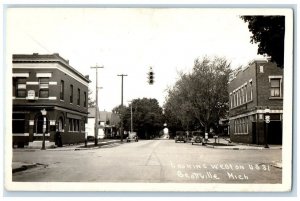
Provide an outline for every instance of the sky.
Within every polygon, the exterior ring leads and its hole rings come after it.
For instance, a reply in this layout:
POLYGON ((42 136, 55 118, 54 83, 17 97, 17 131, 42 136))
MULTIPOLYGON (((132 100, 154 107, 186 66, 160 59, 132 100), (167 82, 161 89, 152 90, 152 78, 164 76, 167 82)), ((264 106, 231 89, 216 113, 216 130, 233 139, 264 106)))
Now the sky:
MULTIPOLYGON (((124 105, 128 105, 130 100, 138 98, 156 98, 161 106, 164 104, 168 88, 173 86, 177 79, 179 72, 190 72, 193 67, 194 60, 205 56, 212 57, 216 56, 224 57, 231 62, 231 68, 235 69, 241 65, 246 65, 250 61, 261 56, 257 55, 257 44, 250 44, 250 38, 251 34, 248 29, 247 24, 238 17, 244 13, 239 10, 231 9, 167 8, 9 8, 7 14, 6 45, 8 58, 13 54, 30 54, 34 53, 45 54, 57 53, 69 61, 71 66, 84 75, 89 75, 91 82, 88 88, 95 92, 95 69, 90 68, 97 65, 105 67, 98 70, 98 77, 99 95, 98 102, 100 110, 110 111, 116 106, 121 105, 121 78, 117 74, 128 74, 124 79, 124 105), (147 76, 150 66, 154 69, 154 84, 149 86, 147 76)), ((95 99, 95 93, 91 96, 95 99)))

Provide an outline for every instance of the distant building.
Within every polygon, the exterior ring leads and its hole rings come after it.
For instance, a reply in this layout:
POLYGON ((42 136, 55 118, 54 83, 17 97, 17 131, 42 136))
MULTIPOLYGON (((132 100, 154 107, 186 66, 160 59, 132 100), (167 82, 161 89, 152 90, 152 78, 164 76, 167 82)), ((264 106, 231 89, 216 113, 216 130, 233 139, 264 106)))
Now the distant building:
POLYGON ((271 120, 269 124, 268 141, 269 144, 282 144, 282 125, 283 103, 283 70, 277 67, 276 64, 270 62, 266 59, 262 59, 260 60, 255 60, 245 67, 236 70, 230 75, 229 84, 229 130, 231 141, 256 144, 263 144, 265 141, 264 137, 266 125, 265 118, 265 109, 270 108, 270 116, 271 120))
MULTIPOLYGON (((103 138, 115 138, 119 135, 118 134, 117 130, 120 120, 118 115, 112 112, 102 111, 98 111, 98 138, 102 139, 103 138)), ((88 108, 88 121, 86 125, 87 131, 87 135, 90 136, 95 136, 95 107, 90 107, 92 108, 88 108)))
POLYGON ((20 147, 28 145, 31 146, 41 146, 43 133, 43 126, 44 118, 41 112, 44 108, 47 112, 46 117, 45 140, 47 146, 58 144, 57 131, 61 133, 61 140, 62 144, 68 144, 84 142, 85 132, 85 123, 87 122, 88 110, 87 108, 88 102, 87 96, 89 79, 70 66, 68 60, 63 59, 59 54, 41 55, 36 53, 31 55, 19 54, 13 55, 13 67, 12 72, 13 90, 12 94, 13 104, 12 127, 13 144, 20 147))

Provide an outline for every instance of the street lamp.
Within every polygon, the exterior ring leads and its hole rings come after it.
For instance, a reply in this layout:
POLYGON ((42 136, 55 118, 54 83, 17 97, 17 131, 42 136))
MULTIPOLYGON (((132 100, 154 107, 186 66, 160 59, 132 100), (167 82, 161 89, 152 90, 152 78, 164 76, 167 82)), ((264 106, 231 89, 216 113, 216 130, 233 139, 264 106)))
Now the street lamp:
POLYGON ((265 140, 265 146, 263 147, 268 148, 269 148, 268 143, 268 125, 270 122, 270 114, 269 116, 270 110, 268 106, 265 110, 265 117, 266 127, 265 134, 264 139, 265 137, 264 142, 265 140))
POLYGON ((47 111, 45 109, 45 108, 42 110, 41 111, 43 118, 43 137, 42 146, 41 150, 45 150, 46 149, 45 146, 45 139, 46 125, 46 119, 47 111))

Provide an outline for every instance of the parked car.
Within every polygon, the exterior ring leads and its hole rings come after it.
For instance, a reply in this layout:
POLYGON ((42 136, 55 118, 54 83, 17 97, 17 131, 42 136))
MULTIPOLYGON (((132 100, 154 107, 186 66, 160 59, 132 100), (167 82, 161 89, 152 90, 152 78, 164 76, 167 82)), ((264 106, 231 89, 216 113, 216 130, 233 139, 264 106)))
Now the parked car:
POLYGON ((95 137, 93 136, 87 136, 87 141, 94 141, 95 139, 95 137))
POLYGON ((138 137, 136 133, 137 132, 131 132, 133 133, 129 133, 127 138, 126 139, 127 142, 129 142, 133 141, 138 142, 138 137))
POLYGON ((191 142, 193 137, 193 132, 192 131, 188 131, 186 132, 187 138, 187 142, 191 142))
POLYGON ((192 133, 193 137, 191 141, 192 143, 192 145, 196 143, 203 143, 203 138, 204 140, 203 136, 203 132, 199 131, 193 131, 192 133))
POLYGON ((176 143, 179 141, 183 141, 185 144, 187 141, 187 137, 185 132, 183 131, 176 131, 175 142, 176 143))

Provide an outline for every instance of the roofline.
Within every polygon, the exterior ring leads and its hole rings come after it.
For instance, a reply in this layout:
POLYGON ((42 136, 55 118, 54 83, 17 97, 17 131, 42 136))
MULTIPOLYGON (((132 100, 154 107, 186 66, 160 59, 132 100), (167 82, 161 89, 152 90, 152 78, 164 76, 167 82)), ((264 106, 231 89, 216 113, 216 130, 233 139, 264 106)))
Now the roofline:
POLYGON ((12 57, 12 63, 58 63, 62 65, 80 77, 88 83, 92 82, 91 81, 78 71, 76 69, 69 65, 69 61, 67 60, 66 60, 57 53, 51 54, 42 54, 34 53, 32 54, 13 54, 12 57), (42 57, 47 57, 45 58, 42 57))

